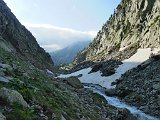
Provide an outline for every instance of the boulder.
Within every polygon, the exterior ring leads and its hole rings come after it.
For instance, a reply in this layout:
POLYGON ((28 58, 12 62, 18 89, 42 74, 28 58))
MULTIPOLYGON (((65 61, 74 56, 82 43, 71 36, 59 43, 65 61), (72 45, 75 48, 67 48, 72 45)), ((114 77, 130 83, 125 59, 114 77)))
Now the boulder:
POLYGON ((111 69, 103 70, 102 72, 102 76, 110 76, 114 74, 115 74, 115 69, 113 68, 111 69))
POLYGON ((6 120, 6 118, 0 111, 0 120, 6 120))
POLYGON ((83 88, 83 85, 77 77, 72 76, 70 77, 69 77, 66 79, 68 84, 73 87, 77 89, 83 88))
POLYGON ((131 94, 133 91, 128 89, 125 89, 121 91, 118 91, 118 96, 122 98, 123 98, 131 94))
POLYGON ((107 89, 105 92, 106 95, 109 96, 116 96, 117 94, 115 89, 107 89))
POLYGON ((102 64, 96 64, 91 68, 93 69, 89 72, 91 73, 99 71, 103 66, 102 64))
POLYGON ((26 108, 29 107, 29 106, 25 100, 24 100, 22 95, 18 92, 15 90, 10 90, 4 87, 0 89, 0 97, 3 99, 7 100, 7 101, 10 105, 14 105, 12 104, 16 102, 26 108))
POLYGON ((135 116, 134 118, 133 116, 128 109, 124 108, 126 109, 119 109, 117 110, 116 119, 114 120, 136 120, 135 116))
POLYGON ((83 74, 80 74, 76 76, 78 77, 78 78, 83 76, 83 74))
POLYGON ((160 60, 160 54, 159 53, 157 54, 151 54, 150 58, 152 58, 156 60, 160 60))

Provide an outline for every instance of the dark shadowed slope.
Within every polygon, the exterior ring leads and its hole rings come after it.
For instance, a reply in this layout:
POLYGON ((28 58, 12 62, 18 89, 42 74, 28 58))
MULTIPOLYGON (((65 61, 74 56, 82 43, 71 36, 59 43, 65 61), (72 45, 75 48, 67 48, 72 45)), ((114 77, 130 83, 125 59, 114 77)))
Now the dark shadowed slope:
POLYGON ((21 24, 13 14, 9 8, 7 6, 2 0, 0 0, 0 47, 4 49, 17 55, 20 55, 21 58, 31 63, 37 67, 42 68, 48 68, 48 69, 52 67, 53 63, 51 59, 49 54, 44 51, 44 49, 39 46, 36 40, 32 34, 22 25, 21 24))

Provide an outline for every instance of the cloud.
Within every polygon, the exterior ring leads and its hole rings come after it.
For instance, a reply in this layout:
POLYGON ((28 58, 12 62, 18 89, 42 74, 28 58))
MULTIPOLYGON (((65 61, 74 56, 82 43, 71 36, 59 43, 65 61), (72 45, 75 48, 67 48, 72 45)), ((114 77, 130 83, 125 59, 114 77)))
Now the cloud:
POLYGON ((62 49, 62 47, 56 44, 53 44, 49 45, 44 45, 40 46, 42 47, 48 52, 52 52, 56 50, 62 49))
POLYGON ((68 28, 64 28, 50 25, 46 24, 25 24, 25 25, 32 33, 36 38, 38 43, 48 52, 52 51, 53 48, 53 51, 57 49, 63 48, 75 42, 80 41, 84 41, 93 40, 93 39, 96 35, 97 32, 95 31, 80 31, 68 28))

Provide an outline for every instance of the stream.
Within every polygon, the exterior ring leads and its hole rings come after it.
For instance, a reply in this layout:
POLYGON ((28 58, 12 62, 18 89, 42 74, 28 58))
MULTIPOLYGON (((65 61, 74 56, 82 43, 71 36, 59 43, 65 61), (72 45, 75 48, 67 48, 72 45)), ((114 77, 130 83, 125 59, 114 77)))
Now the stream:
POLYGON ((72 76, 76 76, 83 75, 77 79, 81 80, 79 81, 84 84, 84 87, 91 90, 95 93, 97 93, 105 98, 108 103, 109 104, 117 108, 125 108, 129 110, 133 116, 134 116, 139 120, 160 120, 160 118, 157 118, 144 113, 144 112, 140 110, 133 106, 130 106, 126 104, 116 97, 110 97, 105 94, 105 88, 109 89, 114 87, 116 86, 111 86, 111 83, 118 79, 127 71, 136 67, 148 59, 152 53, 158 53, 156 52, 160 50, 159 49, 155 49, 153 50, 150 48, 146 48, 148 49, 138 49, 137 53, 136 53, 128 59, 126 59, 122 62, 124 63, 120 65, 119 66, 116 70, 115 74, 114 74, 110 76, 104 77, 101 76, 101 72, 99 71, 89 74, 92 69, 92 67, 87 68, 74 72, 70 74, 61 74, 57 77, 64 78, 66 78, 72 76))
POLYGON ((131 113, 132 114, 138 118, 138 120, 160 120, 160 119, 146 114, 140 110, 135 107, 130 106, 122 102, 117 98, 116 97, 112 97, 106 96, 104 88, 101 87, 101 86, 93 84, 85 83, 84 82, 84 87, 93 91, 93 92, 98 94, 104 97, 108 102, 108 104, 109 104, 117 108, 124 108, 128 109, 131 113))

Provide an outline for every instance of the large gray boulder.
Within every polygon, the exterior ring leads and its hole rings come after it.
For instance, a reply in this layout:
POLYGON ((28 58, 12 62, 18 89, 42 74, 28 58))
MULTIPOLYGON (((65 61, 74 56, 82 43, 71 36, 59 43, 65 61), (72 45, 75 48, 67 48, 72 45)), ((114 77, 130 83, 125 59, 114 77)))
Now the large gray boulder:
POLYGON ((116 115, 116 119, 114 120, 137 120, 137 118, 136 118, 131 114, 129 110, 125 108, 126 109, 118 109, 116 115))
POLYGON ((71 86, 77 89, 83 88, 83 85, 77 77, 73 76, 67 78, 67 83, 71 86))
POLYGON ((117 94, 116 90, 114 89, 106 89, 105 94, 108 96, 116 96, 117 94))
POLYGON ((16 102, 26 108, 29 107, 29 106, 25 100, 24 100, 22 95, 18 92, 15 90, 10 90, 4 87, 0 89, 0 97, 3 99, 7 100, 7 101, 10 105, 14 105, 12 104, 16 102))

